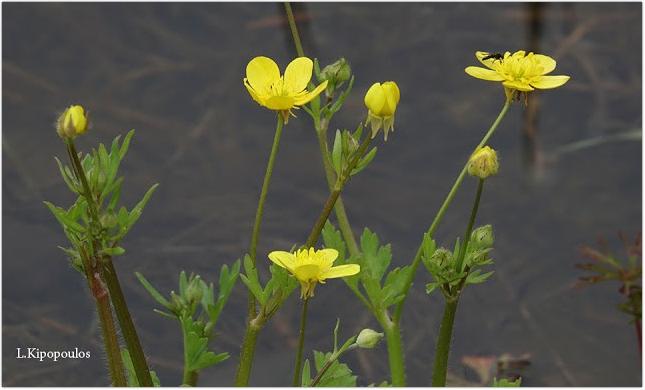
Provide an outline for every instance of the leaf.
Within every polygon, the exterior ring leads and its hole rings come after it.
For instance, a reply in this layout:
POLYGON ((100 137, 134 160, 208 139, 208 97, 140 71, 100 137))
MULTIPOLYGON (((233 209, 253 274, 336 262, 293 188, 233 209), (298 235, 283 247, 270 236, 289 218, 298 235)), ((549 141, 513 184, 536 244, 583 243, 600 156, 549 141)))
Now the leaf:
MULTIPOLYGON (((128 350, 125 348, 121 348, 121 356, 126 370, 126 374, 128 387, 140 387, 134 366, 128 350)), ((155 371, 149 370, 150 374, 154 387, 161 387, 160 381, 155 371)))
POLYGON ((170 302, 157 290, 153 287, 141 273, 135 271, 135 275, 143 286, 154 299, 161 305, 166 308, 170 308, 170 302))
POLYGON ((125 249, 117 246, 118 247, 113 247, 101 249, 98 254, 100 254, 108 256, 117 256, 122 255, 125 253, 125 249))
POLYGON ((522 378, 520 377, 513 381, 512 381, 506 378, 503 378, 499 380, 496 378, 493 379, 493 383, 492 387, 520 387, 521 385, 522 378))
POLYGON ((404 298, 404 288, 412 270, 411 266, 407 266, 400 268, 396 268, 388 273, 382 291, 382 297, 381 299, 383 307, 388 307, 399 302, 400 300, 404 298))
POLYGON ((71 173, 67 167, 64 167, 60 160, 56 157, 54 157, 55 161, 56 161, 60 171, 61 175, 68 187, 71 191, 78 194, 79 192, 75 178, 71 175, 71 173))
POLYGON ((308 359, 306 359, 303 365, 301 379, 301 383, 302 387, 309 387, 312 379, 310 373, 310 364, 308 359))
POLYGON ((120 160, 122 160, 126 154, 128 150, 130 142, 134 134, 135 130, 133 129, 129 131, 125 137, 123 142, 119 150, 119 154, 120 160))
POLYGON ((483 273, 479 270, 474 270, 468 274, 465 284, 477 284, 485 282, 494 272, 495 271, 486 272, 488 273, 483 273))
POLYGON ((362 236, 361 237, 361 245, 364 262, 363 263, 366 269, 361 271, 361 275, 367 275, 376 281, 380 282, 391 261, 391 248, 389 244, 384 246, 379 246, 379 240, 376 234, 365 228, 362 236))
POLYGON ((360 159, 356 166, 349 175, 355 175, 365 169, 374 158, 376 154, 377 150, 377 147, 374 147, 364 156, 360 159))
POLYGON ((186 351, 186 367, 191 371, 196 371, 215 364, 227 359, 229 357, 228 353, 224 353, 216 354, 207 350, 208 338, 206 337, 200 337, 195 331, 188 331, 186 335, 186 343, 185 347, 186 351))
POLYGON ((156 189, 160 185, 157 183, 152 186, 144 195, 141 201, 130 211, 128 221, 128 230, 134 225, 141 215, 143 210, 145 206, 156 189))
POLYGON ((245 274, 241 274, 240 278, 261 305, 266 305, 266 299, 263 293, 264 292, 259 282, 257 270, 254 265, 249 255, 245 255, 244 262, 245 274))
POLYGON ((327 221, 324 226, 322 232, 323 240, 325 247, 337 250, 340 253, 336 261, 337 264, 345 264, 346 249, 346 245, 341 233, 334 226, 331 222, 327 221))
MULTIPOLYGON (((218 296, 213 307, 208 309, 209 318, 213 326, 215 325, 226 303, 239 276, 240 265, 240 261, 239 259, 235 261, 230 269, 227 265, 223 265, 220 270, 218 292, 218 296)), ((209 293, 209 297, 213 294, 211 285, 209 293)))
MULTIPOLYGON (((319 387, 356 387, 356 379, 357 379, 347 365, 336 360, 323 375, 321 379, 316 386, 319 387)), ((318 351, 314 351, 314 357, 316 370, 319 372, 331 356, 331 353, 323 353, 318 351)))
POLYGON ((341 175, 343 166, 342 165, 343 155, 342 138, 342 134, 340 130, 336 130, 334 142, 332 152, 332 164, 337 175, 341 175))
POLYGON ((79 234, 83 233, 87 230, 75 221, 69 217, 67 211, 59 207, 58 207, 47 201, 44 201, 44 203, 54 215, 64 229, 68 229, 74 232, 79 234))

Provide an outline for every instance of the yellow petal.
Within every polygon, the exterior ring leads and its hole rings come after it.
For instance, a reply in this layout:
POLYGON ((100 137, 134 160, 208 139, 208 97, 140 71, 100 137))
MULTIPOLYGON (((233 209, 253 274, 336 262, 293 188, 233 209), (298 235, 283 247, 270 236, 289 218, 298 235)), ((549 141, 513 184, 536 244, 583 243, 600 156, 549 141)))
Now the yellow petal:
POLYGON ((280 79, 280 73, 277 65, 271 58, 260 56, 254 58, 247 64, 246 71, 247 80, 251 87, 257 92, 261 94, 266 93, 274 82, 280 79))
POLYGON ((490 81, 503 81, 505 78, 498 73, 492 70, 474 66, 470 66, 465 68, 465 72, 471 76, 477 78, 490 81))
POLYGON ((245 77, 244 82, 244 84, 254 101, 263 106, 265 105, 264 103, 264 99, 258 95, 256 91, 250 86, 247 79, 245 77))
POLYGON ((321 270, 319 265, 315 264, 305 264, 296 267, 293 271, 294 276, 300 281, 305 281, 318 280, 321 275, 321 270))
POLYGON ((504 81, 503 84, 506 88, 513 89, 525 92, 533 91, 534 89, 529 84, 515 81, 504 81))
POLYGON ((286 90, 293 93, 297 93, 305 90, 312 76, 313 62, 308 57, 298 57, 289 64, 285 70, 284 77, 284 86, 286 90))
POLYGON ((366 94, 364 100, 366 106, 372 113, 379 116, 381 111, 386 102, 386 98, 385 93, 380 83, 374 83, 369 89, 366 94))
POLYGON ((398 86, 393 81, 382 83, 382 87, 385 93, 386 100, 380 114, 387 117, 394 115, 397 106, 400 99, 400 92, 398 86))
POLYGON ((279 266, 287 269, 293 271, 294 267, 296 263, 296 257, 291 253, 283 251, 274 251, 268 254, 269 259, 279 266))
POLYGON ((532 56, 540 66, 543 67, 543 71, 540 73, 543 74, 543 75, 549 73, 555 69, 556 67, 556 61, 552 58, 548 56, 539 54, 536 54, 532 56))
POLYGON ((561 86, 570 80, 570 76, 565 76, 542 76, 535 81, 532 82, 531 85, 532 86, 539 89, 548 89, 555 88, 561 86))
POLYGON ((390 95, 394 97, 395 103, 396 104, 398 104, 400 100, 400 91, 398 85, 393 81, 383 82, 382 86, 390 95))
POLYGON ((334 267, 321 275, 323 279, 333 278, 337 278, 341 277, 350 276, 360 273, 360 266, 356 264, 348 264, 346 265, 342 265, 334 267))
POLYGON ((324 267, 331 267, 334 262, 338 257, 339 253, 337 250, 330 248, 326 248, 328 249, 324 249, 317 251, 318 255, 321 260, 323 268, 324 267))
POLYGON ((305 104, 309 102, 317 96, 323 91, 324 91, 327 86, 328 82, 326 79, 325 81, 316 87, 313 91, 309 92, 306 93, 300 96, 295 97, 295 101, 294 104, 300 106, 305 104))
POLYGON ((295 103, 295 98, 292 96, 268 96, 264 101, 264 106, 272 110, 281 111, 288 110, 294 107, 295 103))

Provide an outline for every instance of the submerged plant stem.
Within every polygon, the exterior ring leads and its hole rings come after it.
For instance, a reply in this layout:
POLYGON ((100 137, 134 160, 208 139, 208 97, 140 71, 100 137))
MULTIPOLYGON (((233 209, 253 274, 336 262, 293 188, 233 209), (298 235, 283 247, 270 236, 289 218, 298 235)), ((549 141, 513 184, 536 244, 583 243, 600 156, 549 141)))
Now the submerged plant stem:
POLYGON ((304 341, 307 319, 307 313, 309 298, 304 298, 303 303, 301 315, 299 336, 294 371, 293 383, 293 387, 301 387, 301 376, 302 360, 304 345, 304 341))
MULTIPOLYGON (((436 231, 446 212, 457 192, 467 172, 468 166, 468 160, 467 160, 451 189, 446 197, 427 232, 428 235, 432 237, 436 231)), ((417 251, 414 259, 412 263, 412 269, 406 282, 403 291, 404 298, 398 304, 395 310, 394 317, 394 321, 400 321, 402 312, 408 292, 412 284, 421 260, 422 250, 422 246, 420 246, 417 251)), ((485 145, 492 136, 506 114, 513 100, 507 99, 499 114, 485 135, 474 150, 476 150, 485 145)))

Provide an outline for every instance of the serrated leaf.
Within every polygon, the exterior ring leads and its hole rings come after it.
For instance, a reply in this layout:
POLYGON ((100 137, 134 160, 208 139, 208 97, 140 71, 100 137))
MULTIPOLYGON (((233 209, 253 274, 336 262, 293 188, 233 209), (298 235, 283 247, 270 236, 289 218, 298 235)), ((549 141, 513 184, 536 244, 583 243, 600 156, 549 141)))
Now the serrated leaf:
POLYGON ((361 275, 369 276, 371 278, 380 283, 381 280, 391 261, 391 245, 380 246, 378 236, 365 227, 361 240, 363 263, 365 270, 361 270, 361 275))
POLYGON ((407 281, 412 270, 411 266, 407 266, 400 268, 396 268, 388 273, 382 289, 382 297, 381 299, 383 307, 388 307, 397 303, 404 298, 404 290, 407 281))
MULTIPOLYGON (((323 375, 321 379, 316 386, 319 387, 356 387, 356 376, 354 376, 352 372, 346 364, 340 363, 337 359, 323 375)), ((319 372, 325 364, 326 362, 332 355, 331 353, 325 353, 314 351, 314 359, 317 372, 319 372)))

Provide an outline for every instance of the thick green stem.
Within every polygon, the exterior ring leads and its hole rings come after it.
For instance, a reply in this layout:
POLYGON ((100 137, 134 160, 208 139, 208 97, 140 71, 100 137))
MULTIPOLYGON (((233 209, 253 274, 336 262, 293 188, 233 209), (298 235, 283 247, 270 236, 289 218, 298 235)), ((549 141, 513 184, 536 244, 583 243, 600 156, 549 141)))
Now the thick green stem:
POLYGON ((406 382, 405 363, 402 342, 402 338, 399 324, 395 322, 392 322, 382 327, 385 334, 388 354, 388 358, 391 378, 391 385, 395 387, 406 387, 406 382))
POLYGON ((240 387, 248 387, 249 380, 258 334, 261 328, 256 326, 251 323, 247 326, 241 351, 240 360, 235 379, 235 386, 240 387))
MULTIPOLYGON (((135 371, 139 384, 143 387, 153 387, 152 381, 145 357, 135 328, 126 304, 114 267, 110 258, 104 258, 102 264, 101 276, 104 278, 109 290, 109 296, 117 316, 121 329, 122 334, 131 357, 135 371)), ((88 204, 91 216, 91 224, 96 227, 100 226, 98 208, 88 183, 87 178, 80 161, 72 139, 67 140, 68 151, 77 175, 83 186, 83 194, 88 204)), ((101 259, 97 252, 98 248, 96 242, 90 242, 93 248, 92 258, 99 260, 101 259)))
POLYGON ((458 304, 458 299, 451 301, 446 301, 438 339, 436 347, 432 381, 432 387, 445 387, 446 383, 447 369, 451 341, 455 316, 458 304))
MULTIPOLYGON (((443 218, 445 213, 450 205, 456 194, 467 172, 468 164, 468 159, 456 180, 441 206, 430 227, 427 232, 428 235, 433 236, 443 218)), ((404 298, 399 302, 395 310, 394 317, 395 322, 400 321, 404 304, 420 263, 421 262, 422 248, 420 245, 412 262, 412 270, 409 274, 404 286, 403 293, 404 298)), ((476 150, 485 145, 492 136, 506 114, 512 102, 512 99, 507 99, 499 114, 485 135, 474 150, 476 150)))
POLYGON ((299 336, 295 362, 293 382, 293 387, 301 387, 301 376, 302 360, 307 319, 307 313, 309 298, 305 297, 303 301, 300 324, 299 336))
POLYGON ((285 2, 284 4, 287 16, 288 21, 296 49, 296 51, 299 57, 304 57, 304 53, 298 32, 291 6, 289 2, 285 2))
POLYGON ((110 293, 110 297, 120 325, 122 334, 131 357, 137 379, 141 387, 154 387, 147 362, 134 324, 132 319, 116 273, 116 271, 110 258, 103 258, 103 275, 110 293))

